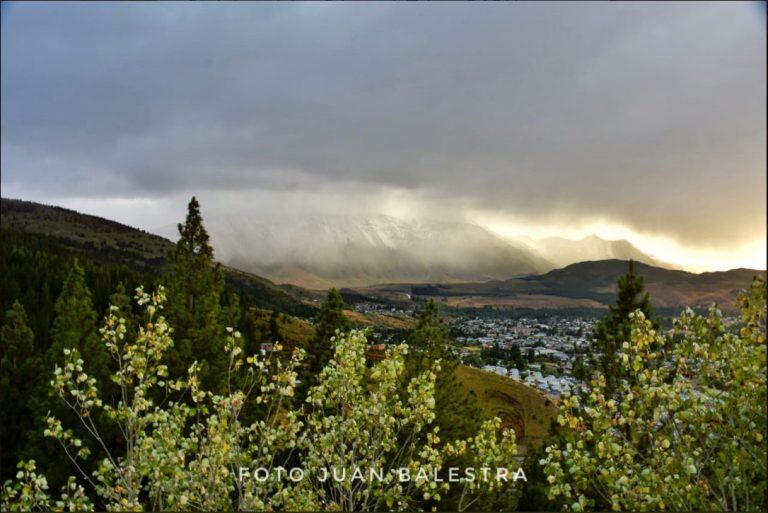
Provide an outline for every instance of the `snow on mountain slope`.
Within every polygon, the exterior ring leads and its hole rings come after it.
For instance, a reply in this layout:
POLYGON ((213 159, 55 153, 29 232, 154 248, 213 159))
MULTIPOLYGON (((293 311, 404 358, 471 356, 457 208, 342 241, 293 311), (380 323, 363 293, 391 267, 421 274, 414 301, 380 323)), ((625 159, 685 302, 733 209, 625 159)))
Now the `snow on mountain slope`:
MULTIPOLYGON (((625 240, 609 241, 592 236, 576 241, 554 237, 537 240, 525 237, 514 240, 504 239, 477 225, 443 221, 405 220, 383 215, 358 216, 313 214, 309 215, 289 215, 258 219, 240 215, 205 217, 205 224, 211 236, 217 259, 229 265, 264 276, 279 283, 291 283, 310 288, 347 287, 399 282, 434 283, 453 283, 505 279, 516 276, 542 273, 577 262, 610 259, 628 259, 659 266, 660 262, 645 254, 625 240)), ((176 239, 175 228, 169 226, 159 230, 159 234, 176 239)))
MULTIPOLYGON (((264 219, 251 219, 240 217, 206 217, 205 221, 218 259, 232 266, 263 275, 273 280, 320 288, 328 286, 356 286, 390 282, 453 282, 502 279, 518 275, 541 273, 553 267, 523 244, 505 241, 481 227, 470 224, 434 221, 408 221, 383 215, 361 216, 326 215, 287 216, 264 219)), ((160 230, 163 235, 173 235, 165 228, 160 230)))

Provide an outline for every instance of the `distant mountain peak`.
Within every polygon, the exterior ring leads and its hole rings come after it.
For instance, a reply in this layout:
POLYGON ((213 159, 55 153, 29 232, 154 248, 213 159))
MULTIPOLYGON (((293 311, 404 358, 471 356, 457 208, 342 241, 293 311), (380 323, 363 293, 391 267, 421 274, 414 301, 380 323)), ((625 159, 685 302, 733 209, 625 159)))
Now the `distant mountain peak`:
POLYGON ((541 257, 552 262, 557 267, 562 267, 579 262, 616 259, 621 260, 632 260, 663 268, 672 268, 672 266, 655 258, 639 249, 626 239, 609 240, 601 238, 595 234, 590 234, 578 240, 573 240, 560 237, 549 237, 526 242, 538 252, 541 257))

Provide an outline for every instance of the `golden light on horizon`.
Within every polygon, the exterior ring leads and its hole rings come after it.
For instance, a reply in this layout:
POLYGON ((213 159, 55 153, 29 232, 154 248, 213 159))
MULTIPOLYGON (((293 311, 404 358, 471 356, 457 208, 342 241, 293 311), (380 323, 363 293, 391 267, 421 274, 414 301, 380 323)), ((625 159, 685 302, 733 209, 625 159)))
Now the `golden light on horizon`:
POLYGON ((608 240, 627 240, 640 250, 652 257, 687 271, 698 273, 712 271, 723 271, 737 268, 766 269, 766 237, 755 238, 741 244, 724 247, 684 245, 670 236, 646 234, 616 223, 600 220, 569 224, 559 224, 555 223, 536 225, 478 215, 474 221, 500 236, 509 239, 516 239, 522 236, 526 236, 536 239, 551 237, 560 237, 570 240, 579 240, 592 235, 608 240))

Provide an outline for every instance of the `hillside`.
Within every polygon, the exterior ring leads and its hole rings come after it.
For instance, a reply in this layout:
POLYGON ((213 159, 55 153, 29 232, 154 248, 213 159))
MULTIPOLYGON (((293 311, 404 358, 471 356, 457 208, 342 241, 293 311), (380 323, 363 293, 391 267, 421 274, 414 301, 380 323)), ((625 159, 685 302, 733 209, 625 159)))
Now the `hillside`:
POLYGON ((550 424, 556 413, 556 405, 539 391, 506 377, 467 366, 461 365, 456 370, 457 376, 470 392, 476 396, 484 412, 490 416, 498 416, 505 425, 515 428, 518 439, 524 447, 540 444, 547 435, 550 424))
MULTIPOLYGON (((280 336, 279 340, 286 345, 303 347, 310 338, 314 335, 315 331, 314 327, 308 322, 300 318, 284 314, 279 314, 276 319, 276 323, 279 331, 280 336)), ((250 337, 247 338, 258 341, 261 340, 272 342, 269 325, 273 310, 264 309, 253 306, 250 310, 251 316, 250 337)))
MULTIPOLYGON (((52 251, 111 264, 119 263, 138 270, 146 271, 158 276, 167 270, 167 253, 173 246, 173 242, 159 236, 109 220, 63 208, 20 200, 1 198, 0 203, 0 229, 3 233, 4 244, 12 240, 16 244, 43 244, 52 251)), ((240 293, 248 295, 251 303, 266 308, 272 308, 302 316, 311 316, 316 310, 265 278, 230 267, 224 266, 226 282, 240 293)))
MULTIPOLYGON (((516 278, 475 283, 449 284, 408 284, 386 285, 357 289, 358 293, 374 297, 404 297, 433 298, 449 306, 478 308, 486 305, 503 308, 605 308, 615 300, 617 278, 627 272, 628 262, 620 260, 604 260, 574 264, 543 274, 516 278)), ((713 302, 719 304, 725 311, 736 311, 735 300, 739 292, 748 286, 753 276, 760 275, 765 276, 765 271, 746 269, 737 269, 721 272, 693 273, 656 267, 636 262, 635 267, 636 273, 645 278, 645 284, 654 305, 660 308, 676 309, 685 306, 708 306, 713 302)))
POLYGON ((42 236, 68 247, 111 256, 127 263, 155 266, 164 264, 167 253, 173 245, 171 241, 153 234, 121 224, 117 222, 59 207, 44 205, 38 203, 13 199, 0 198, 0 229, 5 230, 42 236))
MULTIPOLYGON (((637 274, 644 277, 647 290, 656 306, 663 307, 696 306, 707 306, 714 302, 728 309, 735 309, 735 300, 740 290, 747 288, 754 275, 765 275, 765 271, 746 269, 737 269, 721 272, 692 273, 684 271, 664 269, 636 262, 635 269, 637 274)), ((567 297, 589 298, 604 303, 612 302, 615 297, 616 283, 619 277, 627 271, 627 262, 619 260, 606 260, 602 261, 577 263, 539 276, 526 277, 519 281, 540 285, 547 293, 567 297)))

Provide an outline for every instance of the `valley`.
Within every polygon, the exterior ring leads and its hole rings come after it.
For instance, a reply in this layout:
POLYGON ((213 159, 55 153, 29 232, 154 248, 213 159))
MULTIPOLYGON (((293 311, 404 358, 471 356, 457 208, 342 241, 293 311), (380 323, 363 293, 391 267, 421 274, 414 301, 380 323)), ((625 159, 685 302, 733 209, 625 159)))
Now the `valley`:
MULTIPOLYGON (((319 243, 337 255, 336 267, 326 267, 322 279, 316 273, 309 288, 296 283, 279 285, 250 271, 254 269, 277 269, 274 264, 240 269, 232 265, 223 266, 227 284, 240 294, 244 316, 241 325, 250 343, 248 351, 271 351, 276 338, 287 347, 304 347, 315 334, 315 317, 326 296, 326 285, 354 283, 339 289, 346 304, 344 314, 354 327, 369 329, 370 357, 380 359, 386 346, 405 340, 426 300, 436 301, 455 341, 455 349, 462 362, 455 373, 467 392, 476 397, 483 411, 517 430, 523 447, 537 444, 545 438, 559 395, 570 387, 584 384, 573 376, 579 361, 586 356, 586 342, 595 320, 605 315, 616 294, 616 280, 628 269, 626 260, 610 259, 574 263, 547 271, 553 264, 533 251, 531 241, 511 245, 476 227, 462 226, 463 232, 443 240, 445 225, 421 225, 422 234, 394 219, 367 220, 334 228, 326 217, 319 223, 305 225, 301 237, 311 241, 310 232, 319 233, 319 243), (415 260, 430 243, 438 247, 433 260, 415 260), (449 254, 469 237, 473 248, 448 258, 437 254, 449 254), (410 281, 369 284, 372 279, 399 277, 410 281), (512 356, 520 349, 524 363, 512 356), (403 247, 411 248, 402 256, 403 247)), ((16 200, 2 199, 3 252, 44 247, 64 258, 76 258, 107 268, 118 264, 145 277, 131 277, 156 282, 168 271, 167 255, 174 245, 170 240, 114 222, 65 209, 16 200)), ((660 316, 675 314, 684 304, 703 308, 716 301, 726 312, 734 312, 736 294, 755 276, 766 272, 739 268, 727 272, 695 274, 641 262, 647 258, 630 245, 594 240, 571 244, 550 240, 543 245, 573 254, 628 255, 639 258, 635 270, 643 279, 660 316)), ((306 268, 318 248, 302 245, 294 254, 306 268)), ((216 248, 231 263, 239 257, 216 248)), ((295 262, 281 266, 287 279, 295 262)), ((263 233, 256 241, 263 245, 268 239, 263 233)), ((107 298, 102 294, 96 303, 102 304, 107 298)), ((243 248, 240 259, 250 253, 243 248)), ((244 248, 256 242, 243 241, 244 248)))

